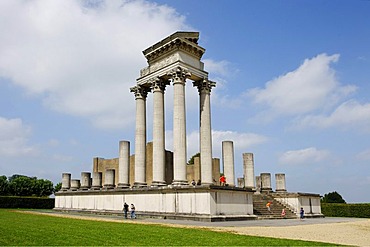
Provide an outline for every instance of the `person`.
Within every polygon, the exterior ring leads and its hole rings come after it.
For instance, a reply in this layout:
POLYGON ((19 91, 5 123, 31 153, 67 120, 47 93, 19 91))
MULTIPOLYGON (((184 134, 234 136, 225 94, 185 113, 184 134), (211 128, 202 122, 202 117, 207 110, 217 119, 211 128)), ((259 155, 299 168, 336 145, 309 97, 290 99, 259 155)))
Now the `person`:
POLYGON ((193 179, 191 183, 194 187, 196 184, 195 180, 193 179))
POLYGON ((273 204, 270 202, 269 201, 266 205, 268 212, 272 213, 271 212, 271 208, 269 207, 273 204))
POLYGON ((197 185, 201 185, 201 181, 200 178, 197 182, 197 185))
POLYGON ((302 220, 304 217, 304 211, 303 207, 301 207, 300 212, 300 219, 302 220))
POLYGON ((129 209, 129 205, 125 202, 123 207, 124 215, 125 219, 127 219, 127 217, 129 209))
POLYGON ((284 219, 286 215, 286 212, 284 208, 283 207, 281 214, 281 215, 284 219))
POLYGON ((135 207, 134 204, 131 204, 130 208, 131 210, 131 219, 135 219, 134 218, 136 219, 135 211, 135 207))
POLYGON ((226 184, 226 177, 222 174, 220 177, 219 182, 220 180, 220 185, 223 186, 227 185, 226 184))

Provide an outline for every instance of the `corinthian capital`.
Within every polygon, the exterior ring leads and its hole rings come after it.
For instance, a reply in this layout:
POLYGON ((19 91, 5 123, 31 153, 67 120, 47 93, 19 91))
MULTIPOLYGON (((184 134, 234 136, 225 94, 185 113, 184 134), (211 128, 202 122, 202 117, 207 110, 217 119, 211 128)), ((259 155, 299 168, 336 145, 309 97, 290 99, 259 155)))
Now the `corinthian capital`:
POLYGON ((149 79, 149 82, 153 91, 163 91, 163 92, 165 91, 165 87, 170 84, 169 81, 159 77, 157 77, 155 78, 149 79))
POLYGON ((167 75, 173 78, 171 78, 173 82, 174 83, 185 83, 185 80, 191 76, 191 74, 187 69, 179 67, 178 67, 174 69, 172 69, 169 73, 168 71, 167 75))
POLYGON ((216 86, 216 83, 205 78, 205 79, 193 82, 193 86, 196 86, 198 88, 198 92, 201 93, 210 93, 212 88, 216 86))
POLYGON ((135 96, 135 99, 141 98, 146 99, 147 95, 150 90, 151 89, 138 85, 136 86, 135 86, 131 88, 130 87, 130 92, 133 92, 135 96))

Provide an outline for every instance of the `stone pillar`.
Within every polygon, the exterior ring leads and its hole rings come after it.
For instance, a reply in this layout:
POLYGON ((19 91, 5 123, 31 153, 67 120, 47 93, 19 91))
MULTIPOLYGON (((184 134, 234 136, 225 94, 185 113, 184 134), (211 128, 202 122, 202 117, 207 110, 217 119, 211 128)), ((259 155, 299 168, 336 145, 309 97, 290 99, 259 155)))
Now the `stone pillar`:
POLYGON ((107 189, 113 189, 115 186, 115 170, 113 169, 107 169, 105 172, 105 181, 104 188, 107 189))
POLYGON ((244 188, 244 178, 237 178, 237 184, 238 186, 236 187, 244 188))
POLYGON ((80 187, 80 180, 76 179, 72 179, 71 182, 71 186, 70 190, 75 191, 77 191, 80 187))
POLYGON ((69 173, 62 173, 62 185, 61 189, 62 191, 66 191, 70 189, 71 185, 71 174, 69 173))
POLYGON ((119 144, 119 160, 118 169, 119 173, 118 180, 119 178, 118 184, 118 188, 127 188, 131 185, 129 184, 130 164, 130 142, 128 141, 120 141, 119 144))
POLYGON ((200 140, 200 150, 201 178, 202 184, 213 184, 212 173, 212 144, 211 121, 210 96, 211 89, 215 86, 215 83, 208 80, 209 79, 205 79, 200 81, 194 82, 194 84, 198 89, 200 97, 200 128, 199 132, 200 140))
POLYGON ((80 189, 82 190, 86 190, 91 188, 91 173, 89 172, 81 172, 81 184, 80 189))
POLYGON ((186 120, 185 97, 185 86, 186 78, 191 75, 184 69, 180 67, 173 70, 169 73, 172 78, 173 85, 174 89, 174 98, 173 121, 173 133, 174 155, 174 176, 173 185, 184 185, 188 184, 186 177, 187 153, 186 130, 186 120))
POLYGON ((146 169, 145 171, 146 165, 146 100, 148 89, 141 86, 136 86, 130 89, 132 93, 133 91, 135 95, 136 105, 136 120, 135 143, 135 178, 134 187, 143 187, 147 185, 146 180, 146 169))
POLYGON ((253 153, 243 153, 243 163, 244 177, 245 187, 248 188, 253 188, 255 187, 254 182, 254 162, 253 153))
POLYGON ((286 189, 286 185, 285 174, 279 173, 280 174, 275 174, 276 188, 276 192, 284 192, 288 191, 286 189))
POLYGON ((271 174, 269 173, 262 173, 260 174, 261 178, 261 191, 264 192, 272 192, 271 183, 271 174))
POLYGON ((92 187, 90 187, 94 190, 100 190, 101 187, 102 189, 102 172, 93 172, 92 179, 92 187))
POLYGON ((153 150, 153 180, 152 185, 157 186, 162 186, 166 185, 165 178, 165 126, 164 103, 164 91, 166 86, 169 82, 157 78, 152 82, 153 96, 153 150))
POLYGON ((262 181, 261 180, 261 176, 256 176, 256 192, 258 195, 261 191, 262 181))
POLYGON ((223 171, 224 175, 226 178, 226 183, 230 185, 228 186, 235 186, 235 182, 234 163, 234 151, 233 142, 231 141, 223 141, 222 144, 222 149, 223 167, 223 171))

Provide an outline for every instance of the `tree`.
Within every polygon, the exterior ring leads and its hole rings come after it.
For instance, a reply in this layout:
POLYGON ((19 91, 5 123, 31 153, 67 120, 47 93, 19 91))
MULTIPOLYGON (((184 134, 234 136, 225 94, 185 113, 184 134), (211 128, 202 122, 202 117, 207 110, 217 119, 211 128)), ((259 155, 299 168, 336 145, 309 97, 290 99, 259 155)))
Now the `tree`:
POLYGON ((342 197, 338 192, 334 191, 335 192, 330 192, 327 194, 325 194, 321 200, 322 202, 327 203, 346 203, 344 199, 342 197))
POLYGON ((31 196, 44 197, 48 196, 52 194, 54 190, 53 184, 51 181, 43 179, 37 179, 37 177, 30 177, 16 174, 10 177, 9 176, 9 181, 8 190, 10 195, 19 196, 31 196))
POLYGON ((60 191, 62 187, 62 183, 60 181, 59 183, 55 185, 54 190, 54 192, 56 192, 60 191))
POLYGON ((2 175, 4 176, 0 176, 0 195, 8 195, 9 191, 9 183, 6 176, 2 175))

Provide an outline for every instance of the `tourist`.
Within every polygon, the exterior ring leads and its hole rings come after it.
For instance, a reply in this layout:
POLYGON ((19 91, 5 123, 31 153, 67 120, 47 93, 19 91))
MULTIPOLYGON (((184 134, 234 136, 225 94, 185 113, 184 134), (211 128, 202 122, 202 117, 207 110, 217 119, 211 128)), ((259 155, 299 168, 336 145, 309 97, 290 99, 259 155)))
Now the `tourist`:
POLYGON ((268 202, 266 205, 268 212, 272 213, 271 212, 271 208, 270 208, 272 204, 271 202, 268 202))
POLYGON ((134 218, 136 219, 135 211, 135 207, 134 204, 131 204, 130 208, 131 210, 131 219, 135 219, 134 218))
POLYGON ((284 208, 283 207, 281 214, 282 218, 285 218, 286 214, 286 212, 284 208))
POLYGON ((201 185, 201 181, 200 178, 197 182, 197 185, 201 185))
POLYGON ((191 183, 194 187, 196 184, 195 180, 193 179, 191 183))
POLYGON ((303 207, 301 207, 300 212, 300 219, 302 220, 304 217, 304 211, 303 207))
POLYGON ((221 186, 225 186, 226 184, 226 178, 222 173, 219 180, 220 182, 220 184, 221 186))
POLYGON ((125 202, 123 207, 124 215, 125 219, 127 219, 127 217, 129 209, 129 205, 125 202))

